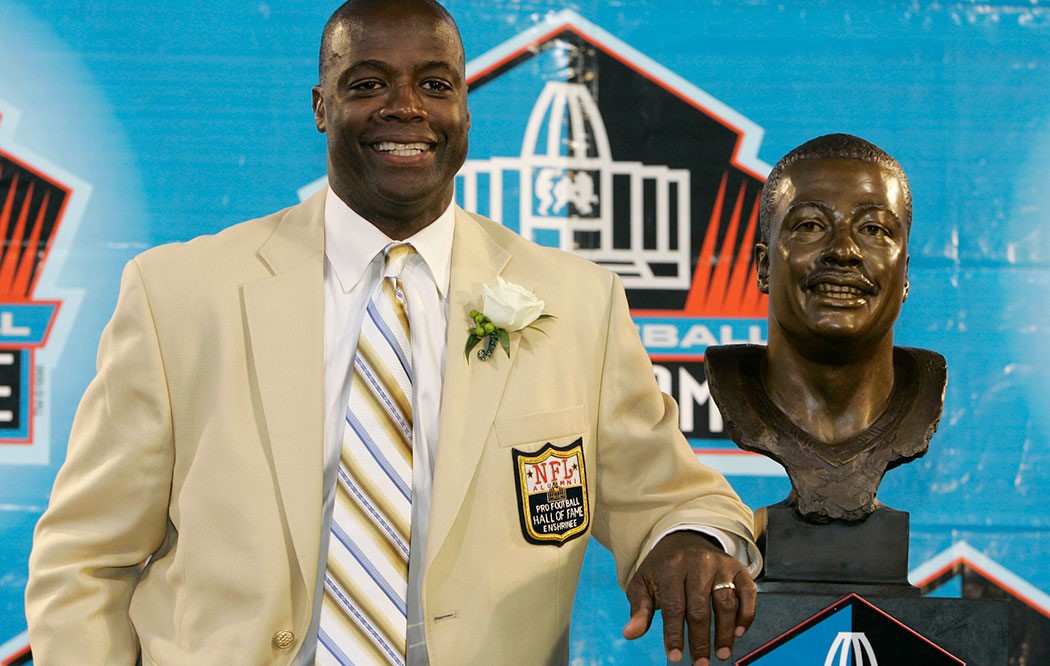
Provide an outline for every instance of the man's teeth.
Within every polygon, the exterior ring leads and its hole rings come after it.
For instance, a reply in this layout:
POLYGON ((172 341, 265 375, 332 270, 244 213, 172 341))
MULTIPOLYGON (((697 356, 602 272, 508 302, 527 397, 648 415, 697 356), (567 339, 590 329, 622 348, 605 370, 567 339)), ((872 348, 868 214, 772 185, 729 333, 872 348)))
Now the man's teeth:
POLYGON ((407 143, 385 142, 381 142, 374 145, 379 152, 390 153, 399 156, 412 156, 420 154, 428 150, 429 146, 425 143, 407 143))
POLYGON ((858 288, 850 286, 826 283, 819 283, 813 287, 813 291, 821 295, 828 296, 834 298, 855 298, 864 296, 864 292, 858 288))

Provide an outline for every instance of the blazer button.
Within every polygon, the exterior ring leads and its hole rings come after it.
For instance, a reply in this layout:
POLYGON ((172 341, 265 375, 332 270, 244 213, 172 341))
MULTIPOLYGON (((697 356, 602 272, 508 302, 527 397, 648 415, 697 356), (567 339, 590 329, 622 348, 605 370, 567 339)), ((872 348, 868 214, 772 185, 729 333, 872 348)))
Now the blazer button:
POLYGON ((272 640, 273 646, 277 649, 283 650, 292 646, 295 641, 295 636, 293 632, 288 630, 283 630, 275 633, 272 640))

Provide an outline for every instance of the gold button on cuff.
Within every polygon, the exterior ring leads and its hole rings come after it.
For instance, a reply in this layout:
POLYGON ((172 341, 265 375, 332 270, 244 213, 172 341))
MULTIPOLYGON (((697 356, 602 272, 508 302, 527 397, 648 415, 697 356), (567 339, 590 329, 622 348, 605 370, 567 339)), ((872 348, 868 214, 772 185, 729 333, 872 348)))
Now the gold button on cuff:
POLYGON ((273 646, 277 649, 283 650, 292 646, 296 640, 293 631, 283 630, 274 634, 272 641, 273 646))

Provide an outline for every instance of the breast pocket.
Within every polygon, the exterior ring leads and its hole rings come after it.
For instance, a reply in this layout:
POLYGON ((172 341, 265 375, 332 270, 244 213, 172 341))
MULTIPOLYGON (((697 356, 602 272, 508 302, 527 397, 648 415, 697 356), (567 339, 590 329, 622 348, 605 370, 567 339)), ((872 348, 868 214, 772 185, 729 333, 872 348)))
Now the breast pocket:
POLYGON ((563 444, 584 436, 587 430, 586 412, 583 404, 571 407, 517 416, 497 418, 494 424, 497 441, 501 448, 515 447, 521 449, 538 446, 548 443, 563 444))
POLYGON ((590 523, 589 493, 584 439, 587 433, 586 413, 582 405, 558 410, 500 419, 494 423, 499 447, 510 450, 509 466, 513 470, 519 519, 523 538, 531 544, 560 546, 587 533, 590 523))

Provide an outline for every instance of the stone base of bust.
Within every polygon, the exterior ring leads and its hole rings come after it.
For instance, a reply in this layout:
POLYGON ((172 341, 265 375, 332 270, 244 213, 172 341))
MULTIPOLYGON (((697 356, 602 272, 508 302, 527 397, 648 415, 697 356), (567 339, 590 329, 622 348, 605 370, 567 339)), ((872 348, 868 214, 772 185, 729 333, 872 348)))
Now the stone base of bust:
POLYGON ((757 542, 764 558, 764 567, 757 581, 760 591, 822 594, 853 593, 886 596, 919 596, 920 590, 908 583, 909 513, 883 506, 877 509, 863 522, 849 525, 844 523, 813 524, 804 520, 786 502, 756 510, 755 517, 757 542))
MULTIPOLYGON (((1008 662, 1008 603, 1002 599, 973 599, 885 596, 868 594, 857 589, 856 594, 903 625, 906 633, 916 633, 964 663, 976 666, 1005 666, 1008 662)), ((854 660, 843 662, 838 658, 828 662, 828 652, 836 635, 834 630, 824 634, 824 640, 805 640, 793 643, 798 649, 788 649, 768 658, 758 658, 759 654, 822 611, 848 596, 843 594, 760 592, 755 620, 749 630, 736 642, 731 659, 727 661, 711 659, 712 666, 776 663, 818 665, 829 663, 862 663, 854 660)), ((877 663, 881 666, 929 666, 942 661, 926 660, 915 654, 891 654, 879 649, 877 663)), ((805 635, 811 638, 829 623, 813 626, 813 631, 805 635)), ((869 635, 871 642, 877 644, 876 635, 869 635)), ((943 663, 959 663, 947 658, 943 663)))

